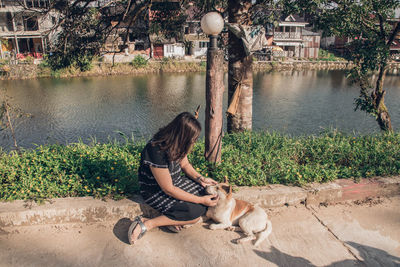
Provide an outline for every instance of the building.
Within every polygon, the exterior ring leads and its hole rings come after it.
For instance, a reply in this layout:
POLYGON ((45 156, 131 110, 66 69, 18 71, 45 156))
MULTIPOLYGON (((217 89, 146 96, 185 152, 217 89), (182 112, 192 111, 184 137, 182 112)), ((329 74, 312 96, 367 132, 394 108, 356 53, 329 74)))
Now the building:
POLYGON ((153 47, 152 52, 152 57, 155 59, 159 59, 171 57, 178 58, 183 58, 185 55, 185 47, 183 43, 184 42, 177 42, 175 38, 165 38, 164 36, 160 35, 150 35, 150 39, 152 47, 153 47))
POLYGON ((201 28, 200 22, 200 18, 197 18, 196 15, 197 11, 195 5, 191 4, 186 11, 187 15, 187 19, 186 23, 184 27, 184 37, 186 44, 186 54, 190 56, 197 57, 204 57, 207 53, 207 49, 209 45, 209 38, 203 32, 201 28))
MULTIPOLYGON (((352 42, 352 38, 348 37, 334 36, 330 36, 322 38, 321 43, 322 48, 336 52, 342 55, 345 54, 348 44, 352 42)), ((390 45, 390 54, 393 60, 400 60, 400 31, 395 37, 393 41, 390 45)), ((396 23, 400 21, 400 9, 395 9, 395 17, 391 19, 388 19, 389 24, 391 24, 394 30, 396 23)), ((376 22, 376 26, 379 26, 378 22, 376 22)))
POLYGON ((47 45, 55 35, 51 30, 57 20, 57 18, 55 14, 38 15, 31 11, 27 10, 27 8, 32 9, 41 7, 45 7, 49 4, 48 0, 26 0, 24 1, 0 0, 0 46, 1 58, 15 58, 22 59, 27 56, 31 56, 35 58, 41 58, 46 51, 47 45), (20 4, 24 3, 25 7, 20 4))
POLYGON ((300 57, 303 58, 318 58, 320 46, 321 39, 321 35, 318 33, 314 32, 304 29, 302 29, 302 41, 303 39, 302 47, 300 50, 300 57))
POLYGON ((307 22, 301 17, 294 15, 290 15, 281 19, 276 28, 272 25, 267 25, 267 31, 266 35, 268 43, 268 48, 272 53, 273 57, 306 58, 317 58, 320 45, 320 34, 310 31, 306 29, 307 22))

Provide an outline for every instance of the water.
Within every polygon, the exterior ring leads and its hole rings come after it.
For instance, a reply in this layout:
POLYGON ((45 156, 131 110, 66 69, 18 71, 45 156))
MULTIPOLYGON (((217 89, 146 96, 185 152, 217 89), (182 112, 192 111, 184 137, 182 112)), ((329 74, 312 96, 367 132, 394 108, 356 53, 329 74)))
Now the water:
MULTIPOLYGON (((201 103, 200 121, 204 123, 205 94, 205 73, 191 74, 152 74, 137 76, 93 77, 66 79, 49 79, 6 81, 0 81, 0 88, 6 88, 8 95, 12 97, 12 104, 33 115, 32 119, 25 119, 16 126, 17 139, 21 146, 28 148, 41 144, 52 143, 66 144, 76 142, 81 138, 86 143, 92 138, 104 143, 110 139, 122 139, 118 131, 137 138, 148 138, 182 111, 193 111, 201 103)), ((353 99, 358 96, 359 90, 356 86, 351 86, 346 80, 344 71, 295 71, 288 72, 254 73, 253 129, 274 131, 294 135, 318 134, 324 129, 335 128, 348 133, 369 133, 380 132, 374 118, 360 111, 354 112, 353 99)), ((387 93, 386 101, 395 128, 400 125, 400 76, 391 74, 386 77, 385 86, 387 93)), ((10 148, 12 144, 11 138, 4 138, 4 133, 0 143, 1 147, 10 148)), ((224 110, 226 110, 227 96, 227 89, 225 89, 224 110)))

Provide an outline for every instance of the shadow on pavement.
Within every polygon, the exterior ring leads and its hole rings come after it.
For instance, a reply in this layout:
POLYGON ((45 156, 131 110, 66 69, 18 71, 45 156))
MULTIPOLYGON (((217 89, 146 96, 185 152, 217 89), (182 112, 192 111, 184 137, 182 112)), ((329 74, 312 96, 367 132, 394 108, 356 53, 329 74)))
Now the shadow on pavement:
POLYGON ((358 250, 360 257, 363 259, 367 266, 383 266, 387 267, 396 266, 400 266, 400 258, 392 255, 387 252, 383 250, 365 245, 360 244, 350 241, 345 242, 345 243, 358 250))
POLYGON ((294 267, 299 266, 316 266, 306 259, 299 257, 292 256, 283 252, 272 246, 271 247, 270 252, 266 252, 258 250, 254 250, 255 253, 262 258, 279 266, 289 266, 294 267))
MULTIPOLYGON (((363 260, 361 263, 358 259, 350 260, 346 260, 335 262, 326 267, 352 266, 373 266, 392 267, 400 266, 400 258, 392 255, 383 250, 364 245, 359 244, 354 242, 349 241, 345 243, 354 248, 358 250, 360 256, 363 260)), ((272 246, 269 252, 262 251, 258 250, 253 250, 258 256, 266 260, 279 266, 288 266, 292 267, 299 266, 315 266, 309 260, 299 257, 292 256, 283 252, 272 246)))
MULTIPOLYGON (((130 226, 133 221, 133 217, 132 219, 128 218, 122 218, 114 225, 113 230, 114 235, 121 241, 124 243, 129 244, 127 234, 130 226)), ((160 213, 149 206, 147 204, 143 203, 143 200, 139 197, 137 198, 131 198, 130 200, 139 204, 142 214, 141 216, 147 218, 152 218, 156 217, 160 215, 160 213)))
POLYGON ((132 220, 128 218, 122 218, 114 225, 113 230, 114 235, 121 241, 124 243, 129 244, 127 235, 130 224, 131 226, 132 220))

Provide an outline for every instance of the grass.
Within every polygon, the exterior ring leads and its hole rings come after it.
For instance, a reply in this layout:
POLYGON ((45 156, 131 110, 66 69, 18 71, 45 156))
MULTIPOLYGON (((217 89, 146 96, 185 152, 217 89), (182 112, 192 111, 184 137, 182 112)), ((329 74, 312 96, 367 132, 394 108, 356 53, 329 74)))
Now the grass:
MULTIPOLYGON (((358 136, 356 137, 335 132, 326 133, 319 136, 291 137, 274 133, 246 132, 240 134, 226 135, 223 139, 221 155, 223 161, 218 165, 209 164, 203 157, 204 141, 198 142, 189 156, 190 163, 203 174, 221 182, 226 175, 232 184, 240 186, 260 186, 270 184, 279 184, 302 185, 312 182, 326 182, 341 178, 351 178, 356 180, 363 177, 399 175, 400 171, 400 133, 358 136)), ((140 153, 144 146, 145 142, 127 142, 123 144, 114 142, 104 144, 94 143, 89 145, 78 143, 66 146, 60 145, 39 146, 35 149, 23 151, 20 156, 13 152, 9 153, 1 152, 0 163, 0 200, 32 199, 38 202, 48 198, 86 196, 118 199, 130 196, 138 192, 137 170, 140 163, 140 153)))
POLYGON ((319 51, 318 55, 318 59, 316 60, 323 61, 345 61, 345 59, 341 57, 338 57, 332 53, 326 50, 320 48, 319 51))

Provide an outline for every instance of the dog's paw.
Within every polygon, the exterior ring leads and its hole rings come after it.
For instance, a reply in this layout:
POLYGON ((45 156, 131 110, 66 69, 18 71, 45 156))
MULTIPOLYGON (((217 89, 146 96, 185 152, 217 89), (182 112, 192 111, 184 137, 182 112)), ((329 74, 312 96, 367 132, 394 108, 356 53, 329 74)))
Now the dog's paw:
POLYGON ((225 229, 228 231, 236 231, 236 227, 234 226, 230 226, 225 229))
POLYGON ((218 225, 216 224, 210 224, 209 227, 210 230, 214 230, 218 229, 218 225))

